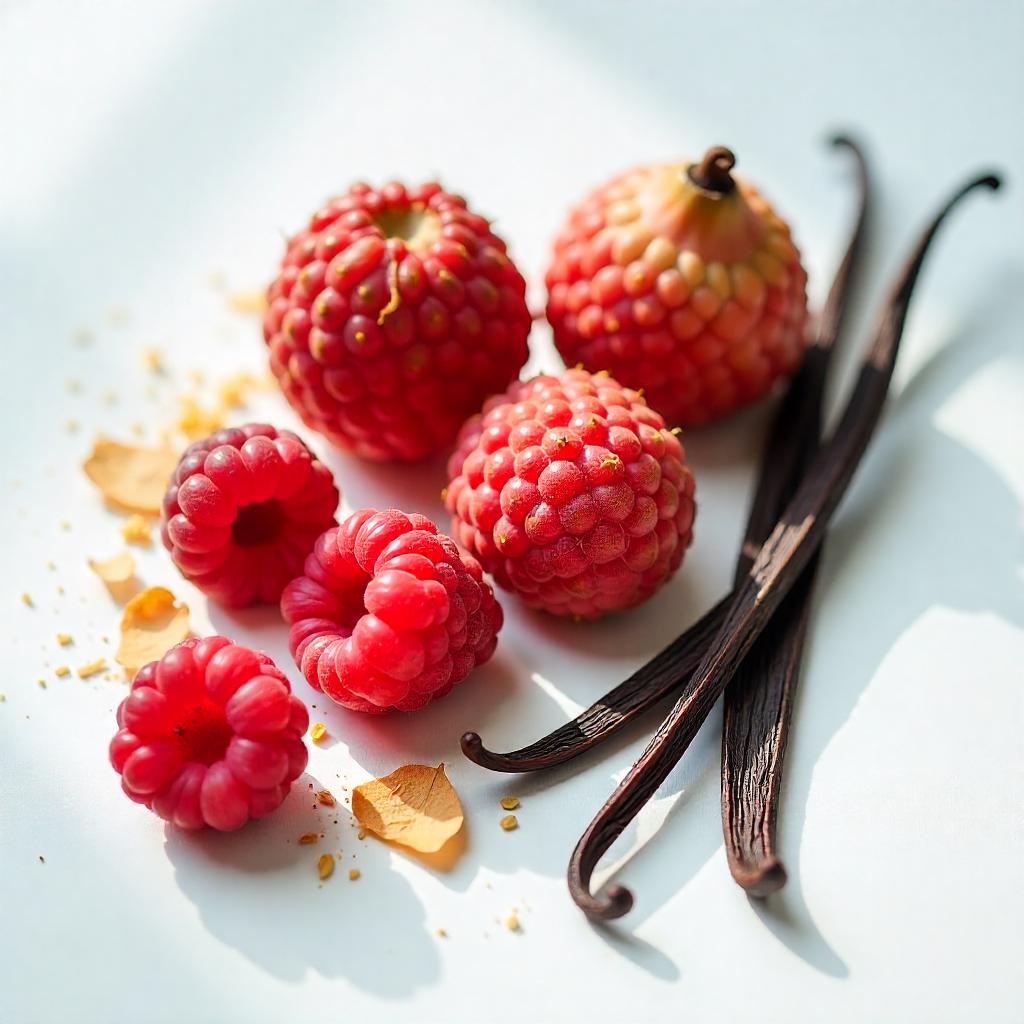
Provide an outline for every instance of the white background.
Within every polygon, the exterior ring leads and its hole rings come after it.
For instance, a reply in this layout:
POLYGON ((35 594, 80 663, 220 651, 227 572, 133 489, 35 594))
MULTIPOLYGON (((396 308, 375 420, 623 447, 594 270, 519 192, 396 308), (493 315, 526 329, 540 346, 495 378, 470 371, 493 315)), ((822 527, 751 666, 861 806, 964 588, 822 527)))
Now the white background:
MULTIPOLYGON (((7 3, 0 4, 0 348, 4 356, 0 522, 5 653, 0 692, 0 1019, 6 1021, 559 1020, 1018 1021, 1024 1019, 1022 567, 1024 224, 1024 7, 1019 3, 328 3, 7 3), (213 380, 265 364, 256 320, 230 312, 208 277, 226 273, 231 288, 258 288, 272 275, 282 241, 322 199, 356 179, 440 177, 498 223, 540 304, 548 245, 569 203, 621 167, 725 144, 792 223, 820 302, 853 209, 849 165, 821 143, 832 128, 852 128, 870 145, 879 195, 857 325, 840 363, 846 378, 885 280, 935 201, 966 173, 993 163, 1011 179, 1001 195, 972 197, 941 237, 915 299, 890 409, 832 531, 818 589, 783 798, 780 843, 792 881, 765 906, 751 904, 728 877, 719 833, 717 713, 603 870, 636 889, 637 909, 613 928, 591 927, 567 897, 562 873, 575 838, 643 745, 653 722, 551 777, 496 778, 461 758, 456 738, 470 727, 499 749, 533 739, 628 674, 724 592, 745 512, 764 407, 685 438, 698 478, 697 539, 680 575, 648 606, 592 626, 558 623, 526 613, 509 597, 499 656, 452 697, 415 716, 371 720, 316 702, 336 741, 311 753, 311 779, 337 790, 406 762, 445 760, 468 813, 468 850, 454 872, 440 874, 371 840, 359 842, 343 813, 328 838, 363 878, 317 885, 316 852, 294 839, 322 821, 302 783, 278 815, 232 836, 175 834, 123 797, 105 756, 122 682, 53 678, 53 666, 110 655, 119 612, 84 563, 119 550, 118 524, 77 468, 98 429, 122 437, 141 419, 155 438, 196 367, 213 380), (140 352, 158 344, 170 369, 151 395, 140 352), (520 830, 499 831, 499 796, 521 796, 520 830), (496 919, 518 907, 523 933, 511 934, 496 919), (72 340, 81 327, 96 334, 88 348, 72 340), (73 648, 57 649, 57 630, 74 634, 73 648)), ((394 504, 439 515, 440 466, 381 469, 329 454, 349 506, 394 504)), ((287 660, 284 629, 272 611, 230 615, 205 605, 157 547, 138 556, 144 581, 169 585, 191 605, 197 631, 221 630, 287 660)), ((294 426, 283 399, 268 391, 251 414, 294 426)), ((536 327, 533 366, 554 367, 547 330, 536 327)))

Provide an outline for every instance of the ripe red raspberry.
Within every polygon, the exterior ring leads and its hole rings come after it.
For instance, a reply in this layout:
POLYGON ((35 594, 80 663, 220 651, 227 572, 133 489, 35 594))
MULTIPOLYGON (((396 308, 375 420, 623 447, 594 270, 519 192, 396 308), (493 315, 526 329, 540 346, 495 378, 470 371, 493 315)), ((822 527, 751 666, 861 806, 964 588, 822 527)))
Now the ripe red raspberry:
POLYGON ((451 538, 437 532, 435 524, 420 514, 368 509, 356 512, 321 536, 305 563, 305 574, 289 584, 281 598, 282 615, 291 626, 289 641, 292 654, 310 684, 351 710, 378 713, 391 709, 412 711, 446 694, 476 666, 487 661, 493 654, 504 615, 475 558, 461 555, 451 538))
POLYGON ((190 638, 139 670, 117 712, 119 729, 108 747, 111 763, 122 778, 123 792, 167 821, 188 830, 209 826, 224 832, 240 828, 248 819, 266 816, 283 802, 293 781, 306 769, 307 751, 301 738, 310 721, 305 706, 290 690, 288 680, 267 655, 239 646, 220 635, 203 639, 190 638))
POLYGON ((545 375, 513 384, 506 393, 488 400, 482 413, 466 422, 448 466, 447 506, 453 517, 453 534, 505 588, 518 592, 527 605, 557 614, 591 619, 644 601, 676 571, 692 538, 694 481, 679 440, 641 397, 609 376, 571 369, 558 378, 545 375))
POLYGON ((796 369, 806 347, 806 275, 786 224, 751 186, 729 173, 735 160, 729 151, 716 146, 700 164, 680 163, 641 167, 612 179, 574 208, 555 243, 553 260, 545 278, 549 292, 547 316, 553 328, 556 346, 568 365, 580 364, 593 371, 606 369, 629 386, 644 389, 649 401, 671 424, 697 425, 726 414, 766 393, 775 381, 796 369))
POLYGON ((251 424, 225 429, 187 447, 164 496, 161 526, 161 539, 181 573, 210 597, 228 607, 277 602, 286 583, 296 575, 319 534, 334 522, 339 496, 329 469, 321 463, 295 434, 264 424, 251 424))
POLYGON ((338 447, 375 460, 416 460, 450 446, 463 419, 481 406, 483 399, 515 379, 526 358, 531 319, 525 301, 525 283, 486 219, 468 210, 465 200, 432 183, 410 189, 393 182, 376 191, 363 183, 327 203, 288 244, 278 277, 269 288, 264 330, 272 369, 290 403, 310 427, 323 433, 338 447))

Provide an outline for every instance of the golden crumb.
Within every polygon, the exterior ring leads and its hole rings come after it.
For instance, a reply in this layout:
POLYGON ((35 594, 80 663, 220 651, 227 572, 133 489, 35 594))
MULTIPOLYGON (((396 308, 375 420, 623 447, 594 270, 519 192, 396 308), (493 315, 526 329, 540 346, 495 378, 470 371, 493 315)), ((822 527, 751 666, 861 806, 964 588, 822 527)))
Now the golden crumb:
POLYGON ((66 388, 68 393, 76 395, 82 393, 82 386, 80 381, 76 379, 70 379, 66 381, 66 388))
POLYGON ((507 930, 514 932, 519 932, 521 929, 520 921, 518 915, 514 910, 505 917, 503 923, 507 930))
POLYGON ((62 678, 70 675, 71 669, 67 666, 63 665, 56 668, 55 671, 55 676, 62 678))
POLYGON ((139 514, 133 514, 120 526, 120 532, 127 543, 148 547, 152 545, 151 524, 145 517, 139 514))
POLYGON ((506 796, 499 801, 501 806, 504 810, 511 811, 516 809, 520 806, 520 802, 518 798, 513 796, 506 796))
POLYGON ((78 668, 77 673, 80 679, 86 679, 105 671, 107 667, 106 662, 104 658, 99 658, 94 661, 86 664, 78 668))
POLYGON ((94 333, 87 328, 82 327, 76 330, 72 336, 74 342, 81 347, 85 347, 93 343, 95 339, 94 333))
POLYGON ((57 569, 56 563, 49 559, 46 563, 46 568, 51 571, 53 571, 57 569))
POLYGON ((58 585, 56 589, 58 595, 63 596, 65 593, 65 589, 63 585, 58 585))
POLYGON ((57 642, 62 646, 67 646, 73 643, 73 638, 71 634, 65 633, 57 633, 56 636, 57 642))
POLYGON ((441 938, 445 938, 448 937, 448 933, 446 929, 442 927, 436 928, 436 935, 441 938))
POLYGON ((317 722, 312 726, 310 734, 311 738, 314 743, 320 743, 327 735, 327 728, 324 722, 317 722))
POLYGON ((262 316, 266 308, 266 294, 261 290, 233 292, 227 296, 228 307, 238 313, 262 316))
POLYGON ((65 431, 71 434, 77 433, 80 425, 78 420, 73 418, 67 420, 65 423, 65 431))
POLYGON ((179 400, 180 411, 177 423, 178 429, 191 440, 197 440, 205 437, 224 427, 223 417, 220 409, 206 409, 195 396, 186 395, 179 400))
POLYGON ((361 877, 361 873, 359 869, 355 868, 351 868, 348 873, 348 877, 350 881, 355 881, 361 877))
POLYGON ((319 841, 319 837, 318 833, 312 832, 308 832, 303 834, 299 837, 298 842, 301 845, 311 845, 315 844, 319 841))
POLYGON ((37 685, 42 689, 47 689, 47 684, 45 679, 39 678, 41 679, 37 679, 37 685))
POLYGON ((71 527, 70 522, 66 520, 62 520, 59 525, 63 531, 70 531, 71 527))
POLYGON ((518 818, 513 814, 509 814, 502 818, 499 824, 503 831, 511 831, 518 828, 518 818))
POLYGON ((335 806, 336 801, 331 792, 323 788, 316 793, 316 799, 318 803, 324 806, 335 806))
POLYGON ((34 603, 31 595, 27 592, 23 592, 21 596, 22 603, 26 606, 30 608, 34 608, 34 603))
POLYGON ((367 833, 365 829, 360 828, 357 833, 357 839, 362 840, 366 838, 367 833))
POLYGON ((2 703, 6 702, 6 695, 2 693, 0 693, 0 703, 2 703))
POLYGON ((325 853, 320 856, 317 863, 318 874, 321 881, 328 879, 333 873, 335 866, 334 858, 330 853, 325 853))
POLYGON ((144 365, 147 370, 156 373, 162 373, 165 369, 161 352, 157 347, 148 347, 143 350, 142 356, 144 365))

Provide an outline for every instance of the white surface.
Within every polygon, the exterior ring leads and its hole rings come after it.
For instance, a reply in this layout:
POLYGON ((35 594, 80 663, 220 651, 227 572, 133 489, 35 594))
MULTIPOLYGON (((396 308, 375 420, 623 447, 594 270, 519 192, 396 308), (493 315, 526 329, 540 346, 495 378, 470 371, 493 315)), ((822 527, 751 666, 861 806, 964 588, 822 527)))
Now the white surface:
MULTIPOLYGON (((1024 7, 1019 3, 530 4, 8 3, 0 4, 0 300, 5 377, 1 468, 5 655, 0 712, 0 1019, 7 1021, 270 1021, 286 1019, 443 1021, 668 1020, 802 1021, 1020 1021, 1024 1015, 1022 628, 1020 508, 1024 485, 1022 384, 1024 7), (991 162, 1012 177, 1000 198, 974 197, 944 232, 921 284, 898 370, 898 394, 835 525, 821 575, 782 808, 781 847, 792 881, 766 908, 750 904, 728 876, 719 835, 717 714, 649 809, 613 852, 639 904, 617 927, 591 928, 567 897, 562 875, 573 841, 646 740, 645 729, 553 777, 496 778, 460 758, 456 737, 471 726, 498 748, 532 739, 618 681, 723 593, 743 518, 762 409, 686 439, 698 476, 697 540, 679 577, 649 606, 594 627, 560 624, 524 614, 510 597, 499 657, 453 697, 416 716, 371 721, 316 702, 337 743, 312 751, 310 776, 335 790, 406 762, 446 760, 469 815, 469 851, 453 873, 438 874, 340 825, 330 833, 363 878, 316 884, 313 850, 293 841, 320 820, 301 785, 280 814, 235 836, 178 836, 123 797, 105 756, 122 683, 53 679, 52 666, 111 654, 118 613, 84 562, 120 549, 117 526, 77 467, 97 429, 127 437, 132 422, 165 423, 192 367, 215 379, 265 361, 256 321, 229 312, 206 278, 220 269, 238 289, 258 286, 272 273, 282 240, 321 198, 355 179, 439 175, 497 221, 539 299, 548 243, 570 201, 624 165, 726 143, 793 223, 820 300, 845 232, 852 201, 848 169, 820 143, 833 126, 852 126, 870 143, 879 184, 868 284, 872 302, 928 210, 964 173, 991 162), (140 351, 160 344, 172 372, 150 399, 140 351), (521 795, 520 831, 500 832, 498 797, 521 795), (524 932, 511 935, 495 920, 516 906, 524 932), (98 337, 85 349, 71 339, 84 326, 98 337), (74 648, 57 649, 57 629, 74 634, 74 648), (130 310, 127 326, 111 324, 112 307, 130 310)), ((375 468, 332 454, 348 505, 391 504, 437 513, 438 473, 375 468)), ((139 558, 145 582, 168 584, 191 604, 196 629, 220 629, 286 659, 285 631, 272 612, 233 616, 205 606, 156 547, 139 558)), ((293 426, 283 399, 267 392, 256 414, 293 426)), ((552 366, 547 332, 536 329, 536 364, 552 366)))

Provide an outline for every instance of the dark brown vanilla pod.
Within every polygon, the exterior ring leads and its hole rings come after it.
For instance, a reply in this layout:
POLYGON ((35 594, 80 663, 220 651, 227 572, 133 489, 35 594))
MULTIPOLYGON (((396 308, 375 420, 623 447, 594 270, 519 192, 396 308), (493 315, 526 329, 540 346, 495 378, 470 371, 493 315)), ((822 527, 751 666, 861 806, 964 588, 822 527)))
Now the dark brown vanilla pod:
MULTIPOLYGON (((828 352, 837 332, 845 305, 850 276, 859 251, 866 200, 867 179, 865 157, 855 142, 843 135, 833 138, 832 145, 849 149, 858 161, 858 212, 843 259, 832 286, 811 345, 778 410, 762 458, 761 469, 736 565, 735 580, 741 580, 775 523, 794 485, 804 459, 806 431, 813 429, 815 441, 828 352)), ((599 744, 675 693, 688 680, 722 622, 731 594, 722 600, 676 640, 624 681, 572 720, 533 743, 505 754, 486 749, 478 733, 466 732, 460 741, 466 757, 483 767, 499 772, 524 772, 544 770, 565 763, 599 744)))
MULTIPOLYGON (((724 696, 721 778, 723 832, 728 864, 733 877, 751 896, 764 897, 784 886, 787 873, 775 850, 776 826, 785 754, 817 563, 817 554, 737 671, 724 696)), ((843 326, 857 255, 862 245, 870 197, 870 184, 866 161, 857 146, 850 146, 857 160, 859 206, 847 251, 833 282, 821 316, 817 336, 794 387, 802 387, 802 402, 785 401, 781 406, 763 458, 758 490, 776 484, 779 508, 791 497, 818 447, 825 380, 834 344, 843 326), (799 449, 794 466, 785 461, 790 452, 774 452, 779 438, 795 433, 799 449)), ((840 136, 835 144, 851 145, 840 136)))
POLYGON ((626 914, 633 904, 633 894, 621 885, 612 885, 600 896, 589 891, 593 870, 601 857, 662 783, 683 754, 739 666, 816 553, 832 515, 846 491, 877 424, 884 405, 914 287, 933 238, 951 210, 968 194, 979 187, 998 189, 1001 180, 991 173, 973 179, 957 190, 929 224, 899 275, 886 303, 875 336, 838 426, 816 455, 796 492, 735 593, 725 620, 701 664, 651 742, 582 835, 569 861, 567 880, 572 898, 590 917, 609 919, 626 914))

